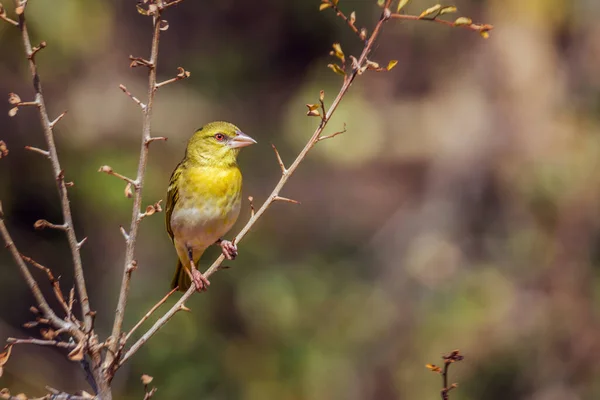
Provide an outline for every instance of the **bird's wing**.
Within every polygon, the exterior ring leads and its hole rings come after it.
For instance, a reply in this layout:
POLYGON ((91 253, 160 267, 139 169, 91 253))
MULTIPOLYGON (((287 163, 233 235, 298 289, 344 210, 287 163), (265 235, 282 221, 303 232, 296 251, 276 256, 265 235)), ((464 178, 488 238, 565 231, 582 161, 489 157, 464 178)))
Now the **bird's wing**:
POLYGON ((183 169, 182 167, 183 161, 177 165, 171 176, 167 192, 166 211, 165 210, 166 220, 166 225, 167 231, 169 235, 172 240, 174 235, 171 226, 170 222, 173 211, 176 205, 179 198, 179 183, 180 179, 183 169))

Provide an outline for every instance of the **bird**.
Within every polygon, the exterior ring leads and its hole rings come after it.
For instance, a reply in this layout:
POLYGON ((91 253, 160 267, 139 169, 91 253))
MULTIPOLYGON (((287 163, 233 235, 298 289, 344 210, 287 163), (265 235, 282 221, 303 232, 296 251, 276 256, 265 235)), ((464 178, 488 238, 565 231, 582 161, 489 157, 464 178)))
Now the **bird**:
POLYGON ((178 255, 176 271, 170 287, 184 292, 188 290, 193 282, 197 291, 206 290, 211 283, 197 268, 201 256, 208 247, 214 244, 220 245, 224 256, 230 260, 237 256, 237 246, 223 237, 237 220, 241 209, 242 175, 237 163, 237 157, 241 148, 257 143, 254 139, 244 133, 236 126, 228 122, 216 121, 205 125, 194 133, 188 142, 183 159, 176 167, 171 175, 168 188, 165 212, 166 216, 166 228, 178 255))

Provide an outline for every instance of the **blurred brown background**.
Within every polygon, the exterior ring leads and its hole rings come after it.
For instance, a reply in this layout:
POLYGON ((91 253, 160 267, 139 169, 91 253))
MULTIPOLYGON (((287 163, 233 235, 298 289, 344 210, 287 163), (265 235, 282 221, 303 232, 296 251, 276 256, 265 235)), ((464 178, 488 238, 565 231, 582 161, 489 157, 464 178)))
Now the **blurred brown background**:
MULTIPOLYGON (((319 144, 281 194, 300 200, 303 205, 275 204, 240 246, 241 257, 213 278, 210 291, 187 302, 193 313, 178 314, 119 374, 114 387, 118 399, 142 399, 141 373, 154 375, 158 399, 438 399, 442 380, 424 368, 426 362, 438 363, 441 354, 459 347, 467 359, 451 369, 451 380, 461 383, 451 399, 496 399, 571 400, 600 398, 599 350, 600 170, 596 167, 600 153, 600 3, 596 0, 459 0, 459 14, 496 25, 488 41, 469 31, 420 22, 389 22, 371 58, 384 64, 398 58, 399 64, 392 72, 360 76, 329 126, 329 134, 347 124, 347 134, 319 144)), ((156 103, 152 134, 169 137, 169 142, 152 145, 143 203, 164 199, 168 179, 194 129, 212 120, 231 120, 260 143, 242 152, 240 163, 245 176, 245 193, 261 203, 278 179, 279 169, 269 143, 275 143, 288 164, 311 134, 318 120, 305 117, 305 103, 314 103, 323 88, 331 101, 342 80, 326 68, 331 42, 340 41, 346 53, 358 55, 361 44, 331 10, 318 13, 319 0, 186 1, 166 13, 171 28, 162 36, 159 63, 160 78, 169 79, 180 65, 192 72, 191 79, 160 89, 156 103)), ((138 14, 132 1, 36 0, 28 6, 32 42, 48 41, 48 48, 37 56, 51 117, 70 110, 55 132, 67 179, 76 183, 69 192, 79 236, 90 238, 82 250, 93 308, 98 311, 97 330, 104 336, 109 333, 120 283, 124 245, 117 227, 129 224, 131 200, 124 198, 122 181, 96 172, 104 163, 131 177, 136 168, 141 130, 141 112, 117 87, 121 83, 143 98, 145 91, 145 70, 129 70, 128 55, 148 56, 151 33, 150 20, 138 14)), ((46 161, 22 146, 44 146, 36 112, 26 108, 10 119, 6 102, 0 117, 0 138, 7 143, 11 154, 0 161, 0 199, 19 250, 53 269, 66 289, 73 285, 67 242, 60 232, 32 230, 36 219, 61 220, 55 187, 46 161)), ((167 290, 176 260, 160 214, 143 221, 126 327, 132 326, 167 290)), ((71 392, 87 387, 77 364, 66 361, 58 349, 17 346, 0 381, 0 386, 34 395, 43 393, 45 383, 71 392)), ((38 334, 18 327, 32 318, 27 309, 34 302, 7 251, 0 251, 0 338, 38 334)), ((0 95, 15 92, 28 101, 32 90, 17 28, 0 23, 0 95)), ((357 24, 372 29, 380 13, 375 0, 339 0, 343 10, 357 12, 357 24)), ((433 2, 413 0, 405 10, 416 15, 433 2)), ((203 258, 205 267, 219 254, 216 247, 203 258)), ((230 237, 249 217, 247 207, 230 237)))

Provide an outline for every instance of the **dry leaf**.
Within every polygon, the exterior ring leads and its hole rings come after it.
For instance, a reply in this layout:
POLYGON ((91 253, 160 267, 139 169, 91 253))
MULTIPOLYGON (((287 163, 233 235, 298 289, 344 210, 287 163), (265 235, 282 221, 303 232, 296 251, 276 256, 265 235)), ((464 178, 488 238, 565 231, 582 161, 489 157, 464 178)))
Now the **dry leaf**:
POLYGON ((397 11, 395 12, 399 13, 402 8, 410 1, 408 0, 400 0, 399 5, 398 3, 397 11))
POLYGON ((352 25, 354 25, 356 21, 356 14, 354 10, 350 15, 350 19, 349 17, 350 23, 352 25))
MULTIPOLYGON (((10 397, 10 393, 9 389, 5 388, 4 388, 0 390, 0 398, 5 399, 9 399, 10 397)), ((0 376, 2 376, 2 372, 0 367, 0 376)))
POLYGON ((389 71, 393 68, 398 64, 398 61, 396 60, 393 60, 389 61, 389 62, 387 66, 387 70, 389 71))
POLYGON ((13 107, 15 108, 10 109, 8 113, 8 114, 10 117, 14 117, 17 113, 18 111, 18 107, 13 107))
POLYGON ((334 55, 340 59, 342 63, 345 63, 345 56, 339 43, 335 43, 331 46, 333 47, 334 55))
POLYGON ((12 348, 12 344, 7 344, 4 348, 4 350, 1 354, 0 352, 0 367, 4 366, 8 360, 10 356, 12 348))
POLYGON ((168 21, 166 20, 161 20, 159 29, 162 31, 164 31, 168 30, 169 26, 168 21))
POLYGON ((104 165, 99 168, 98 172, 111 173, 113 172, 113 170, 110 166, 104 165))
POLYGON ((321 5, 320 3, 319 10, 322 11, 326 9, 331 7, 332 5, 329 3, 322 3, 321 5))
POLYGON ((446 6, 441 9, 439 15, 447 14, 449 13, 453 13, 457 11, 457 7, 453 6, 446 6))
POLYGON ((312 110, 307 112, 307 116, 320 116, 320 114, 318 110, 312 110))
POLYGON ((427 368, 433 372, 440 373, 442 372, 440 367, 437 366, 432 364, 426 364, 426 368, 427 368))
POLYGON ((328 64, 328 66, 327 67, 331 69, 337 74, 344 76, 346 75, 345 71, 339 66, 336 64, 328 64))
POLYGON ((80 361, 83 359, 84 355, 84 341, 80 341, 74 349, 68 354, 68 358, 72 361, 80 361))

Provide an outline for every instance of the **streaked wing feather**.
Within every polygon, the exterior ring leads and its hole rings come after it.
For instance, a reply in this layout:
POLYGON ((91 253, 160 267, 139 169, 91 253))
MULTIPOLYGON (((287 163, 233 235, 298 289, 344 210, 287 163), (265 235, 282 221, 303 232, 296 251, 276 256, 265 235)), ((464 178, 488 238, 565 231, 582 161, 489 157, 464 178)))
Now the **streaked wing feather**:
POLYGON ((182 165, 184 160, 177 165, 170 178, 169 186, 167 192, 166 212, 165 213, 167 231, 172 241, 174 236, 170 223, 172 214, 175 207, 179 198, 179 182, 183 169, 182 165))

